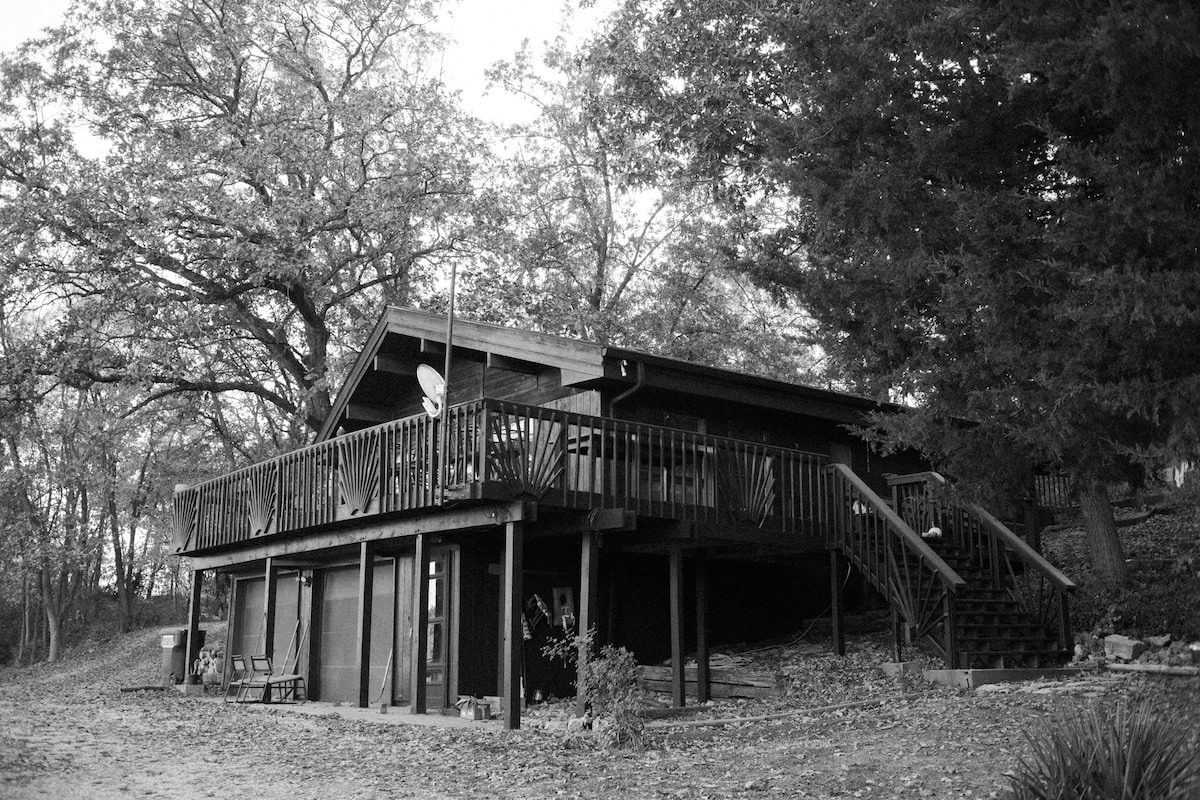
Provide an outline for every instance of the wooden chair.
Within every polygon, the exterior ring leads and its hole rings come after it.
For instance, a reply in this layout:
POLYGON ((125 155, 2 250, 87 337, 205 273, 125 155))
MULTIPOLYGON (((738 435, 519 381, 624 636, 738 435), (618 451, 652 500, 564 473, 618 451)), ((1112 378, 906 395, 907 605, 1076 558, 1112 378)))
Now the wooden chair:
POLYGON ((257 700, 265 694, 266 686, 265 680, 257 674, 253 665, 248 666, 245 657, 241 655, 231 655, 232 677, 226 687, 224 698, 224 702, 251 702, 251 696, 256 690, 259 694, 257 700))
POLYGON ((254 678, 263 688, 259 700, 264 703, 277 702, 303 702, 307 700, 306 682, 303 676, 297 673, 274 674, 271 659, 265 655, 253 655, 251 659, 251 668, 254 678), (272 700, 273 689, 278 699, 272 700))

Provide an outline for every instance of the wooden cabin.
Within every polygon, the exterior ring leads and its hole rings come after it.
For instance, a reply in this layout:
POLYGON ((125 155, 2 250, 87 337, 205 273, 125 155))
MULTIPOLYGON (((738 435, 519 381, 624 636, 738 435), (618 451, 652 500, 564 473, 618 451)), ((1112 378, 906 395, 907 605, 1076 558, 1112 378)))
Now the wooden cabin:
POLYGON ((374 328, 313 445, 176 492, 174 548, 194 569, 190 643, 196 641, 198 599, 205 572, 233 575, 227 653, 265 653, 305 675, 310 698, 349 703, 406 705, 415 713, 452 706, 460 696, 501 696, 507 727, 520 726, 521 692, 570 693, 572 677, 546 664, 539 645, 567 630, 595 630, 599 640, 625 646, 644 664, 672 660, 674 700, 684 703, 683 655, 697 653, 699 695, 706 698, 708 646, 785 634, 833 607, 835 646, 840 648, 844 585, 873 587, 893 609, 900 639, 925 636, 952 666, 1041 662, 1058 658, 1066 646, 1068 581, 982 508, 952 504, 936 488, 941 479, 912 454, 880 457, 851 430, 880 405, 868 399, 561 337, 460 320, 455 321, 446 413, 434 419, 424 408, 418 366, 445 369, 446 318, 410 309, 388 308, 374 328))

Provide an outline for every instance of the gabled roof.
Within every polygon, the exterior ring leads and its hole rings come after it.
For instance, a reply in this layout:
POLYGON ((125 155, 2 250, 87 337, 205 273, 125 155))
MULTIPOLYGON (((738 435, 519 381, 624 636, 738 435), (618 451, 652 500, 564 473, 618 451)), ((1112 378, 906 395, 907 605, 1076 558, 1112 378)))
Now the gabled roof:
MULTIPOLYGON (((454 353, 486 358, 489 363, 554 369, 560 372, 562 385, 588 389, 608 389, 619 392, 635 386, 790 412, 843 422, 861 422, 863 412, 896 407, 866 398, 697 364, 623 348, 607 346, 554 335, 455 318, 453 336, 454 353)), ((329 416, 317 437, 318 442, 334 437, 352 403, 360 400, 371 374, 383 370, 396 354, 419 355, 433 363, 444 346, 446 335, 446 316, 408 308, 388 307, 379 319, 337 395, 329 416)))

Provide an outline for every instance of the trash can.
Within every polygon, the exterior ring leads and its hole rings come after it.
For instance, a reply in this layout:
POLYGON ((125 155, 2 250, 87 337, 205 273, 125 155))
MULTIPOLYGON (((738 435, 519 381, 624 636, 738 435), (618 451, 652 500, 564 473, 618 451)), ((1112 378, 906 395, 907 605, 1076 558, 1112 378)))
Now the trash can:
MULTIPOLYGON (((162 667, 161 676, 163 686, 169 686, 175 684, 186 683, 190 672, 186 664, 188 629, 164 629, 161 633, 162 657, 162 667)), ((205 641, 205 631, 200 629, 196 648, 197 654, 203 646, 205 641)))

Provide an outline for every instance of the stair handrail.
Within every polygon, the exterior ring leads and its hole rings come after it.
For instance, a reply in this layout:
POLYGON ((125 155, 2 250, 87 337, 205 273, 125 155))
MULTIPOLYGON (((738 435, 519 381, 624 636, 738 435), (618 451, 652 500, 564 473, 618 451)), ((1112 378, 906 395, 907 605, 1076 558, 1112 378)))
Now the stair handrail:
POLYGON ((1054 632, 1060 649, 1069 649, 1071 644, 1070 597, 1077 587, 1069 578, 995 517, 977 504, 953 498, 948 503, 929 496, 929 486, 945 485, 949 482, 937 472, 928 471, 909 475, 887 477, 897 503, 906 491, 902 487, 920 484, 922 495, 926 500, 933 500, 933 521, 952 524, 946 533, 960 545, 967 544, 983 559, 979 565, 990 570, 994 580, 1004 582, 1013 598, 1026 610, 1036 615, 1046 627, 1054 632), (1013 568, 1017 560, 1026 567, 1019 572, 1013 568), (978 536, 979 542, 970 544, 978 536))
POLYGON ((1010 529, 990 513, 975 503, 964 503, 965 509, 1019 557, 1025 562, 1042 572, 1051 583, 1066 592, 1071 592, 1078 588, 1076 584, 1010 529))
MULTIPOLYGON (((941 580, 952 593, 966 584, 965 580, 936 553, 895 511, 856 474, 847 465, 835 463, 826 466, 826 470, 839 472, 876 512, 882 516, 897 539, 914 552, 926 563, 937 572, 941 580)), ((837 526, 833 526, 834 532, 839 530, 837 526)))
MULTIPOLYGON (((987 510, 973 502, 961 502, 960 506, 985 527, 995 538, 999 540, 1025 562, 1040 571, 1055 586, 1069 593, 1077 588, 1075 583, 987 510)), ((917 479, 931 480, 941 485, 948 485, 947 479, 935 470, 903 476, 898 480, 917 479)))

